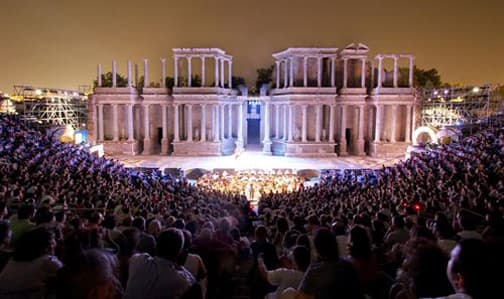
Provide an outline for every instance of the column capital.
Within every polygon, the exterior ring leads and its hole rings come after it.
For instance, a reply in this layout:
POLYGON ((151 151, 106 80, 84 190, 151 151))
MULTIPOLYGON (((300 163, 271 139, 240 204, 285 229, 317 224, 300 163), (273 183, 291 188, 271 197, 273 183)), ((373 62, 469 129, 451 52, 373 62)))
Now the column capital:
POLYGON ((200 105, 201 107, 205 107, 208 105, 205 103, 201 103, 200 105))

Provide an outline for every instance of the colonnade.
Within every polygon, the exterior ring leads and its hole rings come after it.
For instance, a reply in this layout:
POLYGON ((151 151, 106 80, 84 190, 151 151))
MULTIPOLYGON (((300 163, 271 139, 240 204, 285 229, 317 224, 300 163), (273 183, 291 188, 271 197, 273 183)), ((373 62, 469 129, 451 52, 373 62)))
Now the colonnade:
POLYGON ((293 56, 286 58, 280 59, 275 61, 276 71, 276 84, 277 88, 280 88, 280 81, 282 69, 283 69, 283 76, 284 80, 283 84, 283 88, 292 87, 299 87, 295 85, 295 76, 294 72, 295 66, 295 60, 301 58, 303 62, 303 87, 308 87, 308 64, 310 59, 315 59, 317 62, 317 87, 322 87, 322 74, 323 68, 322 63, 324 58, 328 58, 331 62, 330 73, 330 81, 331 87, 335 87, 335 65, 336 55, 305 55, 301 56, 293 56))
POLYGON ((398 60, 401 58, 407 58, 409 61, 409 70, 408 83, 408 87, 413 88, 414 64, 414 56, 410 55, 406 55, 384 54, 380 54, 375 57, 378 61, 378 70, 377 87, 379 88, 383 87, 384 78, 383 77, 383 61, 385 58, 389 58, 393 59, 393 87, 395 88, 399 87, 398 84, 398 60))
POLYGON ((397 111, 399 107, 404 106, 406 111, 406 117, 404 129, 405 139, 404 141, 408 143, 411 142, 412 114, 413 116, 414 111, 412 111, 412 105, 402 105, 394 104, 390 105, 380 104, 375 104, 374 106, 376 110, 375 118, 374 135, 374 142, 378 143, 382 141, 383 130, 384 126, 384 113, 387 106, 391 106, 390 133, 390 142, 393 143, 397 142, 397 111))
POLYGON ((201 87, 207 87, 206 80, 206 59, 214 59, 214 87, 224 87, 226 83, 225 78, 225 63, 227 63, 228 71, 227 85, 229 89, 232 83, 232 60, 231 56, 225 55, 219 55, 221 56, 213 55, 191 54, 184 55, 174 55, 174 87, 179 87, 180 84, 179 79, 179 59, 186 59, 187 63, 187 87, 192 87, 192 58, 200 59, 201 63, 201 87))
MULTIPOLYGON (((239 103, 223 103, 209 104, 205 103, 193 104, 182 104, 178 103, 170 104, 141 104, 136 106, 143 109, 143 124, 141 129, 143 129, 144 143, 150 143, 151 134, 150 130, 151 106, 160 106, 162 118, 162 142, 168 142, 168 129, 169 123, 173 123, 173 142, 217 142, 227 139, 233 138, 233 120, 236 116, 237 124, 237 141, 243 143, 243 103, 239 103), (193 130, 195 129, 193 125, 193 118, 194 112, 192 108, 196 106, 200 107, 200 133, 199 140, 194 140, 193 130), (210 131, 209 136, 207 136, 207 107, 210 107, 211 116, 210 131), (173 107, 173 120, 169 121, 167 108, 173 107), (233 106, 237 106, 236 113, 238 115, 233 116, 233 106), (228 122, 228 127, 224 126, 226 118, 228 122), (184 122, 181 129, 181 120, 183 116, 184 122), (227 109, 227 115, 224 114, 227 109)), ((96 107, 92 116, 95 124, 94 136, 97 136, 97 142, 105 142, 104 129, 104 106, 107 105, 111 107, 112 121, 112 142, 119 142, 119 121, 118 112, 119 106, 125 106, 126 109, 123 124, 126 123, 127 131, 127 142, 134 142, 134 119, 133 114, 134 104, 100 103, 95 106, 96 107)), ((167 154, 167 147, 163 152, 167 154)))

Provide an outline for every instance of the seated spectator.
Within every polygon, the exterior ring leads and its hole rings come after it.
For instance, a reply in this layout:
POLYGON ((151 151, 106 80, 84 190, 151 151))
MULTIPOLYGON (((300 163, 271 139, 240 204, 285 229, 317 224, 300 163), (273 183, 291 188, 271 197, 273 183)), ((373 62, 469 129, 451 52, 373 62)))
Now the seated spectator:
POLYGON ((398 275, 398 283, 392 287, 391 291, 390 298, 395 299, 424 298, 431 298, 449 295, 453 290, 446 276, 446 265, 448 260, 443 251, 439 248, 435 242, 424 239, 415 239, 409 241, 406 245, 406 255, 401 270, 398 275))
POLYGON ((11 218, 10 222, 12 233, 12 244, 15 246, 18 238, 26 232, 32 230, 36 225, 31 222, 31 218, 34 216, 35 210, 34 205, 29 203, 22 204, 17 212, 17 218, 11 218))
POLYGON ((372 251, 371 244, 366 230, 360 226, 354 226, 350 231, 348 245, 348 252, 351 254, 349 259, 355 268, 359 276, 360 282, 367 294, 373 295, 375 284, 378 274, 378 265, 375 257, 372 251))
POLYGON ((130 266, 129 277, 125 294, 124 299, 149 298, 153 299, 160 298, 177 299, 192 295, 197 297, 201 297, 201 289, 197 287, 195 279, 184 267, 179 266, 177 262, 182 252, 184 241, 183 233, 179 230, 174 228, 170 228, 163 231, 159 234, 157 246, 157 256, 153 258, 147 254, 137 254, 131 257, 130 262, 130 266))
POLYGON ((335 236, 327 229, 319 229, 316 233, 314 239, 314 246, 318 257, 318 261, 311 264, 301 282, 296 295, 296 299, 312 298, 316 299, 337 298, 345 298, 360 299, 364 298, 360 284, 358 274, 354 268, 350 263, 339 258, 338 251, 338 245, 335 236))
POLYGON ((147 253, 152 256, 155 254, 156 242, 155 238, 152 235, 145 232, 145 219, 142 217, 137 217, 132 221, 132 226, 136 228, 140 231, 139 241, 136 250, 141 253, 143 253, 141 252, 147 253))
POLYGON ((311 255, 308 249, 302 246, 296 246, 292 252, 292 259, 291 264, 294 266, 290 269, 286 268, 281 268, 274 270, 268 271, 262 258, 259 258, 258 262, 259 270, 263 278, 270 284, 277 287, 276 291, 267 295, 266 298, 270 299, 281 298, 286 298, 289 296, 294 297, 295 293, 293 294, 291 291, 287 292, 291 295, 283 294, 286 289, 291 288, 297 289, 303 277, 305 272, 310 264, 311 255))
POLYGON ((0 222, 0 274, 11 257, 13 253, 12 249, 10 245, 11 242, 12 232, 10 228, 9 222, 3 220, 1 221, 0 222))
POLYGON ((478 232, 476 230, 477 224, 477 220, 474 218, 477 217, 468 211, 464 210, 463 210, 461 211, 460 211, 457 218, 458 222, 458 224, 461 228, 462 230, 461 231, 457 233, 457 237, 461 240, 468 239, 478 239, 482 240, 483 239, 482 235, 478 232))
POLYGON ((37 228, 23 234, 18 240, 15 247, 14 255, 0 274, 0 298, 10 299, 17 298, 42 298, 51 293, 54 280, 58 271, 63 265, 54 255, 54 251, 56 243, 53 234, 44 228, 37 228))
POLYGON ((406 229, 404 220, 402 216, 396 216, 392 218, 392 225, 390 228, 389 232, 386 234, 385 239, 385 245, 389 248, 391 248, 394 244, 398 243, 402 244, 406 243, 409 239, 410 235, 407 229, 406 229))
POLYGON ((497 294, 501 293, 500 286, 502 275, 498 274, 503 270, 501 269, 496 269, 499 273, 494 273, 492 263, 496 262, 490 254, 488 247, 484 242, 478 239, 470 238, 461 241, 452 251, 450 259, 447 266, 447 271, 448 277, 456 293, 445 298, 452 299, 486 299, 501 297, 497 294))
POLYGON ((58 274, 58 282, 56 295, 56 299, 118 299, 122 298, 122 288, 115 274, 115 270, 109 259, 103 251, 94 249, 85 251, 62 268, 58 274))

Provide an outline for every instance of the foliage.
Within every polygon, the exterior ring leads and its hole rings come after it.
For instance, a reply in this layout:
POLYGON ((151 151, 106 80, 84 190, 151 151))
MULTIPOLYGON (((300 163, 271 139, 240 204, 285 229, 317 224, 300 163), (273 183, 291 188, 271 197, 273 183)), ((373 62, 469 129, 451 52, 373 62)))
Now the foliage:
MULTIPOLYGON (((109 73, 103 74, 101 75, 102 81, 102 87, 112 87, 112 79, 113 75, 112 72, 107 72, 109 73)), ((128 81, 126 77, 124 77, 118 73, 116 75, 116 86, 119 87, 127 87, 128 81)), ((94 80, 94 87, 98 87, 98 83, 97 80, 94 80)))
POLYGON ((244 78, 239 76, 232 76, 232 88, 237 88, 241 85, 246 85, 246 82, 244 78))
POLYGON ((441 80, 441 77, 437 70, 438 69, 433 68, 426 70, 421 69, 416 66, 414 66, 414 85, 415 87, 438 88, 442 86, 443 84, 441 80))
POLYGON ((174 85, 174 78, 169 76, 165 78, 165 87, 171 90, 173 89, 174 85))
POLYGON ((191 77, 191 87, 200 87, 202 86, 202 82, 201 77, 197 74, 191 77))
POLYGON ((261 86, 264 84, 268 84, 272 82, 272 76, 274 68, 274 65, 269 66, 271 67, 265 68, 261 68, 257 69, 256 90, 260 90, 261 86))

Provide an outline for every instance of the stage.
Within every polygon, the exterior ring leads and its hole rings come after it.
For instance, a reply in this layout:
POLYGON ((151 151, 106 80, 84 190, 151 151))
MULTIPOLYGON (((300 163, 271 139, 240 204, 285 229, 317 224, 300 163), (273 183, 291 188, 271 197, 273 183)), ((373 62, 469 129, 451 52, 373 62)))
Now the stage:
POLYGON ((190 169, 201 168, 206 170, 223 169, 223 168, 240 170, 247 169, 260 169, 264 170, 277 169, 291 169, 295 170, 308 169, 322 170, 323 169, 374 169, 392 165, 404 158, 404 155, 391 158, 377 158, 365 156, 358 156, 326 158, 305 158, 276 156, 266 155, 258 151, 246 151, 241 153, 239 157, 234 156, 208 157, 184 157, 162 156, 158 155, 146 156, 106 155, 106 157, 118 160, 127 167, 156 168, 163 170, 167 168, 179 168, 185 171, 190 169))

